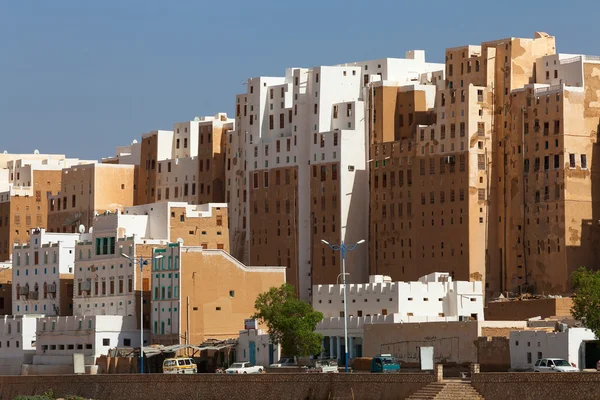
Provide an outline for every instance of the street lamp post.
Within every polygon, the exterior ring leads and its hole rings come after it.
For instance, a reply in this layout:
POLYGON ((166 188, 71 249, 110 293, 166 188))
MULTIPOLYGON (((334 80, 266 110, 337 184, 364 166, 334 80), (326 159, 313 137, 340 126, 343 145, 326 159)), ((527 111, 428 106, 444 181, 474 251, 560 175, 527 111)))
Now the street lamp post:
POLYGON ((347 251, 351 251, 355 250, 358 245, 363 243, 366 241, 363 239, 352 245, 348 246, 342 241, 340 245, 331 244, 325 240, 321 240, 322 243, 327 245, 334 251, 341 251, 342 265, 342 272, 340 275, 342 276, 344 319, 344 340, 345 362, 345 372, 348 372, 349 357, 348 348, 348 338, 347 317, 347 313, 346 276, 347 274, 345 270, 345 254, 347 251))
MULTIPOLYGON (((142 273, 144 265, 148 265, 148 259, 145 259, 141 256, 137 259, 131 257, 123 253, 122 252, 121 256, 127 259, 134 264, 139 264, 140 270, 140 373, 143 374, 144 372, 144 364, 143 341, 143 280, 142 273)), ((163 257, 162 255, 152 256, 152 261, 159 259, 163 257)))

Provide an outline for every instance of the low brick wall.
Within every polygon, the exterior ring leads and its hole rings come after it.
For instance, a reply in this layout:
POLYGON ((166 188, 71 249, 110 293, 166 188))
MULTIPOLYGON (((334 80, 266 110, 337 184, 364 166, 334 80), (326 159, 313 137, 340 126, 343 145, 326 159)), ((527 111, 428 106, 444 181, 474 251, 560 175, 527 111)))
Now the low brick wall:
POLYGON ((583 400, 590 399, 597 400, 600 387, 600 373, 585 373, 488 373, 474 374, 471 379, 472 386, 487 400, 503 400, 508 399, 531 400, 559 400, 572 399, 583 400))
POLYGON ((167 400, 198 399, 209 400, 243 398, 247 400, 254 399, 328 400, 339 399, 405 399, 434 380, 434 375, 428 374, 305 374, 280 374, 232 375, 214 374, 179 375, 150 374, 61 376, 38 376, 0 377, 0 400, 12 399, 18 395, 30 395, 39 394, 52 389, 57 396, 71 394, 98 400, 141 400, 156 399, 167 400))

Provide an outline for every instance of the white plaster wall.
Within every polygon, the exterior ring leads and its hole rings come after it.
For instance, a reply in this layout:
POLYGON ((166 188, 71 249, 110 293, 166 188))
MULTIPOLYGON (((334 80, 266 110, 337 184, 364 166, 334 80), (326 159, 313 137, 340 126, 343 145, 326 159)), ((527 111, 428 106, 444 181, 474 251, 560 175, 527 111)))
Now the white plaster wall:
MULTIPOLYGON (((113 316, 70 316, 68 317, 47 317, 39 318, 37 322, 37 336, 35 364, 72 364, 72 354, 81 353, 87 356, 99 357, 101 355, 106 355, 110 348, 123 347, 140 347, 140 331, 136 329, 137 320, 133 317, 113 316), (104 345, 103 339, 109 339, 109 345, 104 345), (125 339, 130 339, 129 345, 125 346, 125 339)), ((145 341, 149 338, 147 330, 144 333, 145 341)))
MULTIPOLYGON (((269 360, 269 349, 270 339, 267 332, 260 330, 243 330, 239 332, 238 342, 236 349, 236 359, 238 362, 245 361, 249 361, 250 357, 249 343, 252 341, 256 343, 256 365, 267 367, 270 365, 269 360)), ((273 345, 273 356, 272 354, 273 363, 276 363, 280 359, 281 353, 281 349, 279 345, 273 345)))
MULTIPOLYGON (((179 158, 160 161, 158 169, 158 177, 156 197, 157 201, 161 202, 174 201, 182 201, 189 202, 193 204, 197 201, 200 183, 196 181, 196 175, 199 170, 199 161, 197 157, 189 158, 179 158), (188 185, 188 192, 185 196, 184 186, 188 185), (166 189, 169 188, 169 198, 167 199, 166 189), (171 170, 169 173, 169 163, 171 166, 171 170)), ((216 165, 211 165, 211 168, 216 168, 216 165)))
POLYGON ((26 361, 26 356, 32 354, 35 350, 34 344, 36 339, 36 320, 40 315, 30 315, 26 316, 2 316, 0 320, 0 366, 13 365, 20 365, 26 361))
POLYGON ((95 256, 95 241, 81 243, 84 259, 76 261, 73 302, 74 306, 74 315, 101 315, 138 316, 139 311, 136 305, 135 292, 140 289, 137 277, 139 273, 139 265, 131 263, 120 255, 123 253, 137 259, 137 246, 142 244, 151 245, 164 245, 166 241, 143 240, 136 237, 118 238, 115 247, 115 254, 95 256), (91 293, 79 295, 79 285, 90 280, 91 293), (119 280, 123 280, 123 293, 119 293, 119 280), (114 294, 110 294, 110 281, 114 281, 114 294), (133 289, 130 293, 128 283, 129 279, 133 280, 133 289), (106 294, 102 295, 102 282, 106 283, 106 294), (91 249, 92 257, 87 259, 88 249, 91 249), (95 282, 98 282, 98 290, 96 291, 95 282))
MULTIPOLYGON (((483 320, 483 290, 481 282, 450 282, 419 281, 415 282, 392 282, 357 284, 348 284, 347 301, 347 310, 348 316, 358 317, 361 310, 363 317, 380 315, 387 314, 399 314, 405 321, 410 317, 418 318, 423 317, 444 319, 448 318, 457 319, 461 316, 469 317, 473 314, 477 314, 479 320, 483 320)), ((324 314, 325 318, 340 316, 343 309, 343 296, 342 285, 315 285, 313 292, 313 307, 324 314)))
POLYGON ((510 333, 510 346, 511 368, 516 370, 531 369, 534 365, 538 358, 538 352, 542 354, 542 358, 562 358, 572 362, 569 358, 568 350, 568 336, 566 332, 527 331, 514 331, 510 333), (531 363, 527 363, 527 353, 531 353, 531 363))
POLYGON ((568 86, 583 87, 584 80, 583 73, 583 64, 584 56, 582 55, 560 53, 546 56, 539 58, 536 62, 536 83, 547 84, 552 86, 557 85, 564 84, 568 86), (555 79, 555 70, 559 75, 555 79), (548 72, 549 79, 546 78, 548 72))
POLYGON ((43 314, 55 315, 60 304, 60 274, 68 274, 73 273, 75 256, 75 244, 80 234, 48 233, 43 229, 31 233, 29 242, 25 245, 13 247, 12 289, 13 315, 36 314, 45 313, 43 314), (19 295, 17 291, 19 287, 29 286, 30 293, 35 291, 36 282, 38 286, 38 299, 19 295), (56 285, 56 291, 53 295, 49 291, 44 299, 44 282, 48 285, 56 285), (38 265, 35 264, 35 252, 38 252, 38 265), (29 263, 27 263, 27 255, 29 255, 29 263))
POLYGON ((158 130, 156 131, 152 131, 151 134, 157 133, 157 161, 165 160, 171 158, 172 158, 173 142, 174 131, 158 130))
POLYGON ((585 365, 585 361, 584 357, 585 353, 585 345, 584 341, 588 341, 597 340, 597 339, 593 332, 586 328, 570 328, 567 330, 568 338, 568 361, 575 364, 581 371, 585 365))

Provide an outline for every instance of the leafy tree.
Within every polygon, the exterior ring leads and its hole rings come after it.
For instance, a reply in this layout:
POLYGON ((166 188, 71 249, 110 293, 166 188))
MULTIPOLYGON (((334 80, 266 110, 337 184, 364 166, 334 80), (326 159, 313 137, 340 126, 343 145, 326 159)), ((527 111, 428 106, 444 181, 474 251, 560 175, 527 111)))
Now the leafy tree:
POLYGON ((588 328, 593 331, 596 336, 600 338, 600 271, 595 271, 589 270, 584 267, 581 267, 572 273, 571 278, 575 293, 573 300, 573 305, 571 312, 574 318, 581 321, 588 328))
POLYGON ((252 317, 266 324, 268 328, 271 341, 282 346, 283 353, 287 356, 305 356, 319 354, 322 350, 321 344, 322 336, 314 332, 316 325, 324 318, 322 313, 314 311, 311 305, 296 298, 294 288, 288 284, 284 284, 280 287, 274 287, 258 296, 255 302, 256 313, 252 317))

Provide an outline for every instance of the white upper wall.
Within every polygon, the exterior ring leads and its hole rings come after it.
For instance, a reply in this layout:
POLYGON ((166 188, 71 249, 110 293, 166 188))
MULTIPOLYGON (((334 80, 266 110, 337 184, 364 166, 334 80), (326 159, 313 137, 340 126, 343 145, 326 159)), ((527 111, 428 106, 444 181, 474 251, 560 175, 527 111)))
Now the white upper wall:
POLYGON ((563 332, 550 332, 543 330, 514 331, 510 333, 510 346, 511 368, 518 370, 532 369, 536 361, 541 358, 562 358, 574 364, 580 369, 584 368, 583 351, 584 341, 596 340, 595 335, 589 329, 583 328, 569 328, 563 332))
MULTIPOLYGON (((357 284, 348 284, 347 307, 348 316, 361 317, 361 316, 399 314, 404 317, 439 317, 444 318, 475 317, 479 320, 484 320, 483 305, 483 288, 481 282, 469 282, 459 281, 455 282, 446 274, 438 273, 422 277, 416 282, 391 282, 375 278, 373 283, 357 284)), ((314 285, 313 290, 313 305, 314 309, 323 313, 325 318, 341 316, 343 311, 343 285, 314 285)))
POLYGON ((536 83, 543 84, 547 84, 553 86, 563 84, 567 86, 582 87, 584 83, 583 70, 583 64, 586 57, 582 55, 564 54, 554 54, 539 58, 536 63, 536 83))
POLYGON ((61 295, 60 274, 73 274, 75 263, 75 245, 80 236, 79 234, 57 233, 48 233, 43 229, 32 230, 29 243, 22 245, 14 245, 13 250, 12 287, 13 315, 34 314, 39 314, 58 315, 61 295))
POLYGON ((361 67, 362 82, 367 83, 373 80, 372 75, 380 75, 381 80, 397 81, 403 83, 418 83, 422 73, 441 71, 445 69, 445 64, 441 63, 429 63, 425 62, 425 52, 422 50, 414 50, 406 52, 406 58, 402 59, 398 58, 385 58, 367 61, 347 63, 340 65, 349 66, 356 66, 361 67))
POLYGON ((19 316, 2 316, 0 320, 0 341, 2 342, 0 346, 0 366, 13 364, 20 365, 26 361, 22 358, 28 353, 32 353, 35 351, 36 331, 36 319, 41 315, 19 316))

